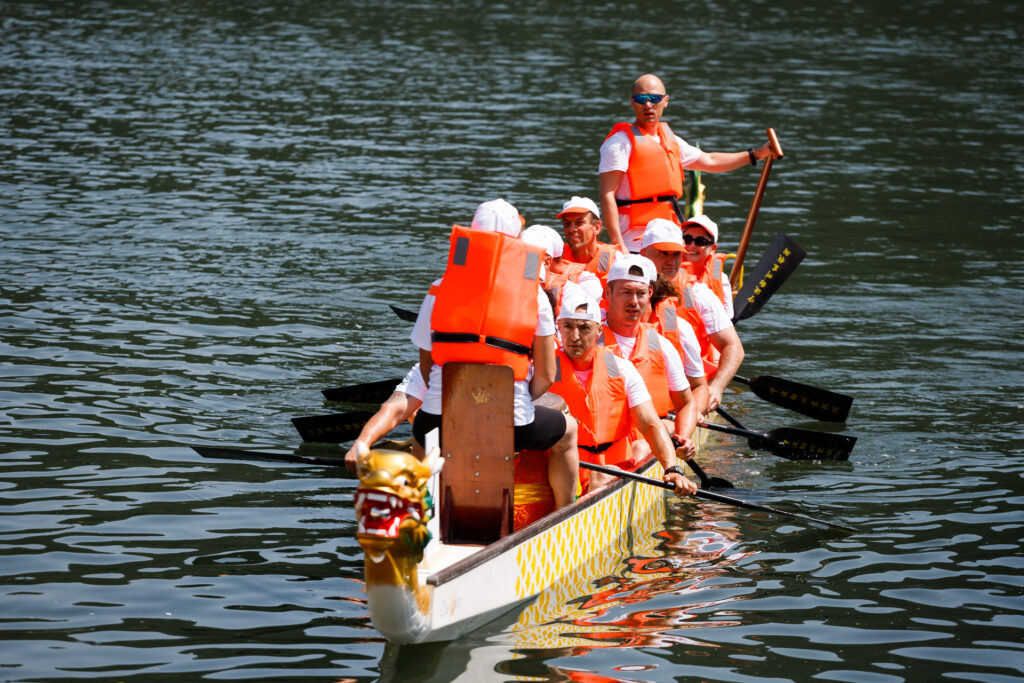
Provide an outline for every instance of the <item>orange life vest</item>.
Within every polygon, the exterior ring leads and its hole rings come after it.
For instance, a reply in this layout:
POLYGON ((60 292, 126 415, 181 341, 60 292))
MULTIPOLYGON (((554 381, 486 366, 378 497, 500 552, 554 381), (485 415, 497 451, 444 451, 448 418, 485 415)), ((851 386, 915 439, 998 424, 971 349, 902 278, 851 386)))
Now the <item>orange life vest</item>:
MULTIPOLYGON (((608 273, 617 256, 629 252, 621 245, 615 245, 597 242, 597 252, 591 260, 583 264, 585 270, 595 274, 601 282, 602 287, 606 286, 608 273)), ((571 251, 567 250, 563 255, 563 259, 576 263, 573 259, 571 251)))
POLYGON ((549 390, 565 400, 571 414, 578 422, 578 444, 581 448, 580 457, 587 462, 606 465, 621 465, 631 459, 630 438, 633 425, 624 380, 620 375, 611 350, 598 349, 595 355, 589 386, 582 385, 575 373, 573 365, 563 349, 557 351, 557 370, 555 380, 549 390))
POLYGON ((565 283, 570 281, 574 283, 578 281, 579 275, 585 272, 585 264, 572 262, 565 264, 567 266, 562 273, 556 273, 548 269, 546 279, 543 285, 544 289, 550 293, 553 293, 555 300, 554 309, 556 316, 561 306, 561 301, 565 283))
MULTIPOLYGON (((668 388, 668 372, 655 325, 650 323, 641 323, 632 354, 629 358, 640 374, 651 396, 655 412, 663 418, 673 407, 668 388)), ((611 329, 605 326, 597 343, 623 357, 611 329)))
POLYGON ((710 258, 706 260, 703 267, 699 271, 695 269, 694 263, 683 260, 681 268, 696 278, 696 281, 706 284, 716 295, 723 304, 726 305, 725 297, 725 293, 722 281, 722 275, 726 258, 725 254, 714 253, 710 258))
POLYGON ((539 271, 543 250, 497 232, 480 231, 455 225, 452 230, 448 264, 441 282, 437 287, 431 320, 433 361, 439 365, 451 362, 498 364, 512 367, 515 380, 526 380, 529 371, 531 350, 538 319, 537 293, 539 286, 539 271))
POLYGON ((643 229, 653 218, 666 218, 680 225, 680 218, 676 213, 674 201, 681 197, 683 192, 683 178, 680 163, 680 151, 675 135, 666 123, 658 122, 658 136, 646 134, 636 123, 617 123, 606 138, 623 130, 631 141, 632 149, 626 174, 630 189, 630 200, 617 200, 620 215, 628 215, 630 228, 643 229))

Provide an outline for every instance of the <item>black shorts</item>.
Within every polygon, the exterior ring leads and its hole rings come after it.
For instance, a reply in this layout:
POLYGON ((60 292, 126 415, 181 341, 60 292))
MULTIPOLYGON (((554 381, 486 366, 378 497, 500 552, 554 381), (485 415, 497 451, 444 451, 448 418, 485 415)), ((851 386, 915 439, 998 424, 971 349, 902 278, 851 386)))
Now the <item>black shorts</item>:
MULTIPOLYGON (((530 424, 514 427, 514 450, 518 451, 524 449, 544 451, 550 448, 564 436, 566 429, 566 422, 564 414, 559 411, 541 406, 535 406, 535 414, 534 419, 530 424)), ((439 442, 441 437, 441 417, 421 410, 417 414, 413 424, 413 436, 420 445, 424 444, 425 435, 436 427, 439 431, 439 442)))

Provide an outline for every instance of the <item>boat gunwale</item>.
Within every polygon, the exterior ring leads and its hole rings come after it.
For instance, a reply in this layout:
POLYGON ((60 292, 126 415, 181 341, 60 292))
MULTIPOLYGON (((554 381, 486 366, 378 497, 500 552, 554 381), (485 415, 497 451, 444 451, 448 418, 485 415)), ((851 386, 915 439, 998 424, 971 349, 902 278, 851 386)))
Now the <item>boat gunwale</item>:
MULTIPOLYGON (((448 582, 518 545, 542 533, 591 506, 597 504, 626 486, 641 483, 623 478, 619 479, 592 495, 587 495, 562 508, 551 513, 523 528, 482 548, 477 552, 427 577, 426 584, 436 587, 448 582)), ((652 454, 633 471, 638 474, 646 472, 657 460, 652 454)))

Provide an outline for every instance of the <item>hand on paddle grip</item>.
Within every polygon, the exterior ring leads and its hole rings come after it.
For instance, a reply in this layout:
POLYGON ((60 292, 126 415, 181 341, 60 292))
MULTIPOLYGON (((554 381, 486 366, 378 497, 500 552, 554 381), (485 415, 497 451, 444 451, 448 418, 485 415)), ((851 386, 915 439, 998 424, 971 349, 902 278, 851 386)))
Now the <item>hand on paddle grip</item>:
POLYGON ((698 490, 698 485, 683 475, 677 472, 672 472, 664 475, 663 480, 666 484, 670 484, 677 495, 695 495, 698 490))
POLYGON ((679 459, 687 461, 691 460, 696 454, 696 447, 691 439, 679 436, 678 434, 672 434, 672 441, 675 448, 676 455, 679 459))

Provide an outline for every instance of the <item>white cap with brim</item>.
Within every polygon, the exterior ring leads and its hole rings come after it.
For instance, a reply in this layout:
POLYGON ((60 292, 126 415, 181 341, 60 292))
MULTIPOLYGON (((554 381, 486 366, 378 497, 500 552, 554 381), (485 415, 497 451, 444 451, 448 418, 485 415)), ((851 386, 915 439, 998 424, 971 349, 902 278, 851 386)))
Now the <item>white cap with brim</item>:
POLYGON ((628 280, 650 284, 657 280, 657 269, 654 263, 648 258, 635 254, 619 255, 610 268, 607 279, 608 283, 618 280, 628 280), (639 275, 630 273, 630 268, 639 267, 643 274, 639 275))
POLYGON ((653 247, 663 251, 683 251, 682 231, 678 225, 668 219, 660 218, 655 218, 648 223, 644 232, 641 244, 641 248, 653 247))
POLYGON ((563 286, 562 303, 558 316, 559 320, 565 319, 584 320, 601 324, 601 310, 598 302, 586 294, 582 288, 570 281, 563 286), (584 311, 577 311, 581 307, 584 311))
POLYGON ((718 225, 705 214, 699 214, 689 219, 680 226, 684 230, 688 227, 701 227, 709 233, 715 243, 718 241, 718 225))
POLYGON ((472 229, 502 233, 514 238, 518 237, 526 221, 520 216, 516 208, 504 199, 496 199, 479 204, 471 224, 472 229))
POLYGON ((564 203, 561 212, 557 213, 555 218, 561 218, 568 214, 589 212, 593 213, 596 218, 600 219, 600 211, 594 201, 586 197, 574 196, 569 200, 564 203))
POLYGON ((564 247, 564 243, 561 237, 553 228, 539 224, 535 224, 523 230, 519 237, 522 240, 527 243, 544 249, 548 255, 553 258, 561 258, 564 247))

